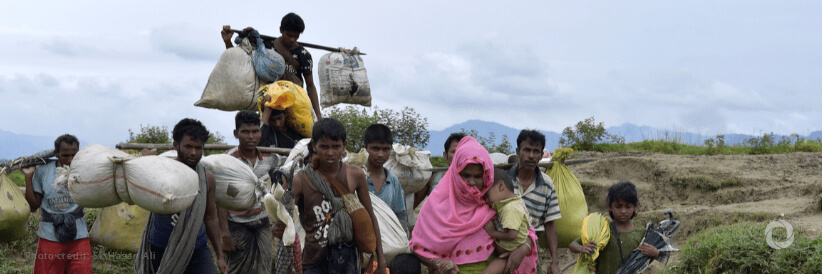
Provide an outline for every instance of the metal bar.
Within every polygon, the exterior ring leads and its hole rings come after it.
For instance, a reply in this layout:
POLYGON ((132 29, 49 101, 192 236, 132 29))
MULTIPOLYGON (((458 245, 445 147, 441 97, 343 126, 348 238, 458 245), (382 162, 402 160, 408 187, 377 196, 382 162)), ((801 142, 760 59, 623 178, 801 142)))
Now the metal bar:
MULTIPOLYGON (((300 40, 299 44, 305 47, 324 50, 334 52, 340 52, 340 49, 331 47, 314 44, 309 43, 301 41, 300 40)), ((264 40, 274 40, 278 38, 279 37, 276 37, 260 34, 260 37, 264 40)), ((242 32, 242 30, 231 29, 234 33, 238 33, 238 34, 242 32)), ((359 55, 366 55, 366 53, 360 51, 359 55)))
MULTIPOLYGON (((120 143, 116 145, 116 148, 121 150, 128 149, 138 150, 145 149, 173 150, 173 144, 155 144, 133 143, 120 143)), ((283 155, 288 155, 292 149, 269 147, 257 147, 261 152, 270 153, 275 153, 283 155)), ((235 145, 215 144, 204 144, 204 150, 228 150, 236 147, 235 145)))
MULTIPOLYGON (((575 159, 571 160, 567 160, 563 163, 568 166, 586 163, 595 161, 598 159, 575 159)), ((428 169, 420 169, 423 171, 429 171, 434 172, 447 171, 448 167, 435 167, 428 169)), ((514 164, 496 164, 494 168, 499 168, 506 169, 511 168, 514 164)), ((538 166, 548 169, 550 169, 553 167, 554 161, 543 164, 538 164, 538 166)))

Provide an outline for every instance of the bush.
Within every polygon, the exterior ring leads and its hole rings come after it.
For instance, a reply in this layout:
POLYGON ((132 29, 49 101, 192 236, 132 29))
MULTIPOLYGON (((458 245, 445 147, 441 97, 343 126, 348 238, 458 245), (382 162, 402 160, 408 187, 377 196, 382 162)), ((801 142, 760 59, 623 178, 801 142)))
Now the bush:
POLYGON ((21 187, 25 187, 25 177, 23 173, 19 170, 15 170, 7 175, 10 180, 18 186, 21 187))
MULTIPOLYGON (((130 143, 160 144, 165 144, 172 143, 171 135, 166 126, 153 126, 149 124, 145 126, 140 125, 140 132, 136 134, 129 128, 129 138, 126 142, 130 143)), ((210 132, 206 144, 224 144, 225 138, 218 132, 210 132)), ((223 151, 217 151, 209 150, 204 152, 207 155, 223 153, 223 151)), ((158 154, 163 152, 166 150, 158 150, 158 154)))
POLYGON ((610 134, 606 131, 603 123, 596 124, 593 116, 577 123, 574 127, 566 127, 563 132, 559 142, 561 146, 570 147, 578 151, 584 150, 589 151, 594 150, 595 144, 603 143, 603 139, 605 143, 624 144, 624 137, 610 134))
POLYGON ((502 153, 508 155, 513 154, 514 150, 507 135, 508 134, 503 134, 499 143, 496 142, 496 137, 494 132, 489 132, 487 137, 478 136, 480 135, 475 129, 467 130, 461 127, 461 133, 474 137, 489 153, 502 153))
MULTIPOLYGON (((742 223, 734 225, 719 226, 701 231, 689 239, 682 248, 680 262, 665 271, 672 273, 817 273, 822 267, 822 239, 816 236, 795 235, 795 240, 792 245, 787 248, 777 250, 770 247, 765 240, 765 224, 742 223)), ((785 239, 785 230, 775 229, 773 239, 785 239)))
POLYGON ((363 135, 366 128, 373 124, 379 123, 384 124, 391 129, 395 143, 421 148, 425 147, 429 140, 430 135, 427 129, 428 124, 427 119, 417 114, 413 108, 406 107, 401 111, 397 111, 389 109, 380 109, 375 106, 372 112, 367 111, 366 108, 359 109, 353 106, 349 106, 342 108, 336 106, 324 109, 323 117, 339 119, 345 126, 347 133, 347 143, 346 150, 356 152, 363 148, 363 135))

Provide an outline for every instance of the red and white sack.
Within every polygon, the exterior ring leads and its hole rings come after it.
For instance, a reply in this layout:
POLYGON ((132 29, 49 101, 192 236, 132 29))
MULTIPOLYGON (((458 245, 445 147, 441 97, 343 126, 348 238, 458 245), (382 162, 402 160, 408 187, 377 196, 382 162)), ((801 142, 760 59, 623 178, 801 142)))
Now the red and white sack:
POLYGON ((164 214, 170 214, 179 212, 190 206, 199 191, 199 177, 195 171, 186 165, 176 160, 159 156, 151 156, 135 157, 116 149, 100 145, 89 145, 79 150, 68 170, 68 185, 69 191, 75 203, 83 207, 96 208, 111 206, 124 202, 137 205, 149 211, 164 214))

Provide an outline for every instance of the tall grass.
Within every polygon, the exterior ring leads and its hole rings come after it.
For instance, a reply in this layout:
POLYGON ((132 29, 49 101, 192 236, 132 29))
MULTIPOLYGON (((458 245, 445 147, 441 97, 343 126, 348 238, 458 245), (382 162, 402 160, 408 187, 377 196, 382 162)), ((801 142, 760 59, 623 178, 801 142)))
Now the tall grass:
MULTIPOLYGON (((767 244, 765 234, 765 225, 761 223, 742 223, 740 224, 719 226, 703 230, 687 240, 682 249, 679 263, 665 270, 664 273, 819 273, 822 266, 822 238, 803 231, 795 232, 793 244, 786 248, 780 249, 773 249, 767 244)), ((774 229, 773 240, 786 240, 785 229, 774 229)))
POLYGON ((772 132, 759 137, 752 137, 745 141, 744 145, 732 146, 726 146, 723 135, 718 135, 714 138, 704 139, 704 145, 687 144, 682 142, 677 134, 667 135, 655 140, 646 140, 639 142, 623 144, 616 143, 596 144, 593 149, 595 151, 606 152, 629 151, 643 151, 668 154, 689 155, 736 155, 759 154, 777 154, 797 152, 817 152, 822 151, 822 140, 808 140, 794 135, 791 137, 784 136, 777 140, 772 132))

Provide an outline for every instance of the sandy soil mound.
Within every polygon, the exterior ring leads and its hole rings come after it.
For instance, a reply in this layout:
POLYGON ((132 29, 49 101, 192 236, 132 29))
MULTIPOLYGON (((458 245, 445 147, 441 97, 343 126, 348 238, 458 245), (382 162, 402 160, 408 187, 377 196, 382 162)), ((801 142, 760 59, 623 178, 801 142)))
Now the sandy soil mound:
MULTIPOLYGON (((583 152, 572 155, 571 159, 597 159, 597 161, 568 167, 581 180, 590 212, 607 212, 604 201, 609 185, 626 179, 637 185, 640 203, 638 219, 644 223, 648 220, 659 221, 665 209, 671 209, 683 224, 674 236, 675 245, 682 245, 687 238, 707 227, 744 221, 767 223, 775 219, 784 219, 800 229, 815 231, 822 229, 822 217, 820 201, 822 193, 822 153, 797 153, 774 155, 734 155, 700 156, 674 155, 639 152, 601 153, 583 152)), ((564 248, 560 248, 561 266, 575 261, 576 257, 564 248)), ((654 262, 651 273, 657 273, 663 264, 654 262)), ((572 273, 572 266, 563 273, 572 273)), ((678 260, 675 255, 670 264, 678 260)), ((544 255, 548 250, 540 250, 544 255)))

